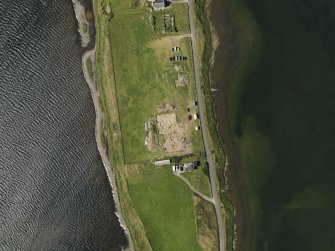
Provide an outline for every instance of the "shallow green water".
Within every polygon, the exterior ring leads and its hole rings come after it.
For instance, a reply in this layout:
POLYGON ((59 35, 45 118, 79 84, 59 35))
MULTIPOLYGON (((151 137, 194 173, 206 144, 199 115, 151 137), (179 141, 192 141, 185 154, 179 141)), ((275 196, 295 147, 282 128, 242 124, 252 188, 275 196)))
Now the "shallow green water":
POLYGON ((258 23, 262 38, 262 51, 257 64, 244 81, 240 101, 237 107, 235 125, 236 141, 240 152, 242 164, 246 174, 247 187, 250 197, 251 210, 254 222, 252 228, 255 250, 335 250, 335 46, 335 0, 244 0, 245 4, 251 11, 258 23))

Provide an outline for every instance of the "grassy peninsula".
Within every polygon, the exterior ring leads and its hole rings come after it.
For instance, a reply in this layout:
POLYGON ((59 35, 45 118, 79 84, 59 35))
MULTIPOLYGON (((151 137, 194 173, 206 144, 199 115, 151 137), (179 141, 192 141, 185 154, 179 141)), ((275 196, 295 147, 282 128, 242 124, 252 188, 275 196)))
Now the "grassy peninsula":
MULTIPOLYGON (((94 4, 96 27, 96 49, 95 66, 100 103, 104 111, 102 142, 113 165, 122 215, 128 227, 135 250, 219 250, 217 223, 213 204, 204 200, 201 196, 211 197, 211 192, 202 139, 201 131, 195 129, 199 127, 197 106, 190 32, 188 17, 188 4, 181 1, 175 1, 164 10, 154 11, 150 10, 150 2, 128 0, 124 1, 108 0, 96 0, 94 4), (196 195, 185 182, 172 172, 172 165, 180 165, 200 161, 198 168, 182 174, 197 191, 196 195), (172 164, 162 165, 155 165, 155 161, 170 160, 172 164)), ((210 45, 207 40, 203 23, 207 25, 207 20, 201 14, 199 5, 195 16, 197 41, 201 57, 199 61, 202 68, 202 78, 208 78, 208 71, 202 67, 204 51, 210 54, 210 45), (205 44, 209 47, 204 49, 205 44)), ((209 82, 204 82, 203 89, 209 89, 209 82)), ((219 155, 220 149, 214 152, 219 155)), ((225 214, 224 206, 221 213, 225 214)), ((211 148, 217 147, 213 143, 211 148)))

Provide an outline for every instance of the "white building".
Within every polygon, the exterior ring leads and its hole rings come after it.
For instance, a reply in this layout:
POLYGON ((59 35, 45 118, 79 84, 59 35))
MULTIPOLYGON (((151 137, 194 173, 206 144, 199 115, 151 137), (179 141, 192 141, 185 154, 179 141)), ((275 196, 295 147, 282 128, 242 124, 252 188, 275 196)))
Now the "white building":
POLYGON ((169 159, 165 160, 162 160, 156 161, 155 160, 154 165, 159 166, 166 165, 171 163, 171 160, 169 159))

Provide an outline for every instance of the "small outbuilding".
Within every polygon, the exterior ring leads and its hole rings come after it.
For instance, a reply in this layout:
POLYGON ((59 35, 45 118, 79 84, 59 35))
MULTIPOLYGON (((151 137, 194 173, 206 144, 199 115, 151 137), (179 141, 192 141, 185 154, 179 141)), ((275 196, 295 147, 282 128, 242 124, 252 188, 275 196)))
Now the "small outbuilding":
POLYGON ((163 9, 166 5, 165 0, 154 0, 152 3, 152 8, 155 10, 163 9))
POLYGON ((193 170, 193 163, 189 162, 190 163, 185 163, 183 164, 184 170, 185 171, 189 171, 193 170))
POLYGON ((155 167, 156 166, 159 166, 166 165, 171 163, 171 159, 167 159, 165 160, 159 160, 154 162, 155 167))

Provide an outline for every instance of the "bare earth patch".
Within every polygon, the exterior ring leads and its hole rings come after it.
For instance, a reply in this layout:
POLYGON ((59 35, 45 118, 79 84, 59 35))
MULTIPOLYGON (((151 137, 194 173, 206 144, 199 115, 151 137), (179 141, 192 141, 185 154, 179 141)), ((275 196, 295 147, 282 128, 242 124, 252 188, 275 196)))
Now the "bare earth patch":
POLYGON ((176 110, 176 106, 169 103, 163 103, 158 105, 157 106, 157 111, 159 114, 164 113, 172 112, 176 110))
POLYGON ((153 152, 158 151, 160 150, 159 137, 158 133, 157 133, 155 128, 156 126, 155 121, 150 120, 148 121, 147 121, 145 126, 146 128, 146 142, 145 142, 149 151, 153 152))
POLYGON ((187 85, 188 83, 188 77, 186 73, 182 74, 183 73, 178 73, 178 78, 175 82, 176 87, 182 87, 187 85))
POLYGON ((184 154, 192 152, 192 145, 189 139, 187 139, 187 132, 188 126, 186 122, 181 123, 177 123, 175 113, 170 114, 157 115, 157 123, 159 134, 163 134, 165 141, 163 145, 163 150, 168 153, 182 153, 184 154))

